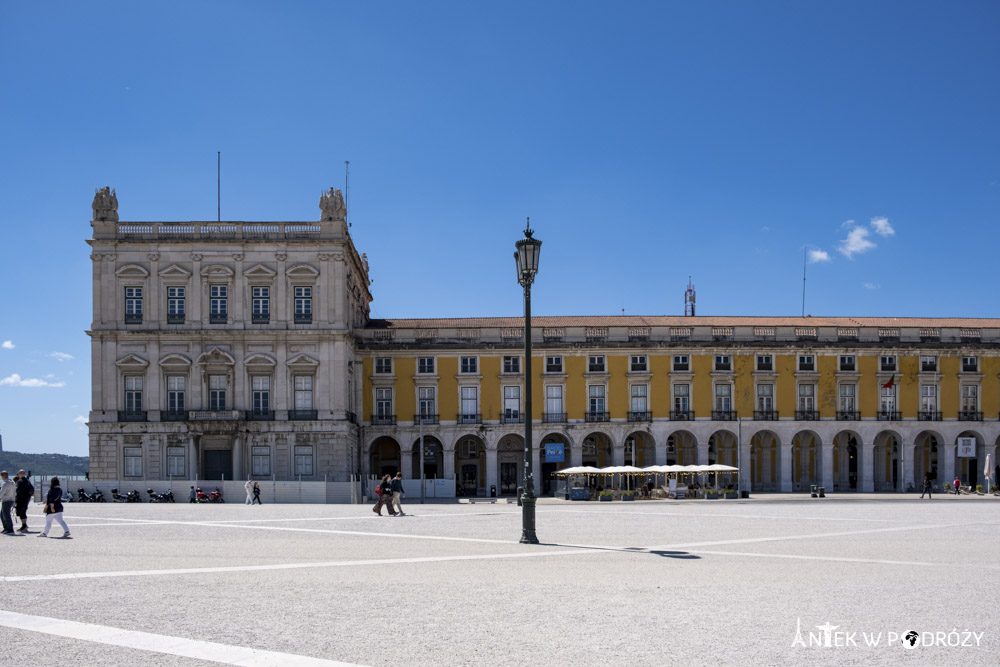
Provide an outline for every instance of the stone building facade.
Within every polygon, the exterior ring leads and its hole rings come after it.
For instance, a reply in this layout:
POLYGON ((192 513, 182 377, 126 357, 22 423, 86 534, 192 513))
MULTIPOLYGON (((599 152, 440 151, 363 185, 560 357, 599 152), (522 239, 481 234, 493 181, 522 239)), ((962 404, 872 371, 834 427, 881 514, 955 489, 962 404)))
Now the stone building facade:
MULTIPOLYGON (((339 190, 323 194, 319 222, 119 222, 114 191, 104 188, 93 201, 94 321, 91 328, 94 390, 90 424, 91 475, 94 479, 262 477, 343 481, 351 474, 395 474, 453 479, 466 494, 514 494, 522 475, 524 422, 523 319, 517 318, 370 320, 368 264, 350 240, 339 190)), ((552 473, 569 465, 739 464, 745 486, 757 491, 793 492, 821 483, 830 491, 903 491, 930 475, 940 484, 957 476, 966 484, 984 483, 986 456, 996 463, 1000 436, 1000 319, 612 316, 533 318, 533 433, 538 491, 553 492, 552 473)))

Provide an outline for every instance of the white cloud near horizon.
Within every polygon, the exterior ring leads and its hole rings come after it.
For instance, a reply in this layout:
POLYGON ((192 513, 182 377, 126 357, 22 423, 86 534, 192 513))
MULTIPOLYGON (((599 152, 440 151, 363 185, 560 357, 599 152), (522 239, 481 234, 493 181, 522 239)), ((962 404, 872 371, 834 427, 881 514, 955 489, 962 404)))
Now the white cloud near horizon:
POLYGON ((60 362, 71 360, 73 360, 75 357, 69 354, 56 351, 49 353, 48 357, 49 356, 56 359, 60 362))
POLYGON ((87 418, 81 415, 74 418, 72 422, 84 425, 87 423, 87 418))
POLYGON ((65 382, 49 382, 43 379, 33 378, 22 378, 18 373, 14 373, 9 376, 0 380, 0 386, 23 387, 35 388, 42 387, 52 387, 57 388, 65 386, 65 382))
POLYGON ((895 234, 895 230, 891 225, 887 217, 882 216, 880 217, 875 217, 871 219, 870 224, 877 235, 884 237, 888 237, 895 234))
POLYGON ((808 250, 808 259, 809 263, 822 263, 831 261, 829 253, 820 249, 808 250))
POLYGON ((13 349, 16 347, 15 346, 12 341, 8 340, 4 340, 0 346, 4 349, 13 349))
POLYGON ((881 286, 878 283, 866 282, 862 284, 864 288, 872 290, 877 289, 881 286))
POLYGON ((864 253, 876 247, 876 244, 868 239, 870 233, 868 229, 856 226, 849 230, 846 238, 839 243, 837 250, 850 260, 855 254, 864 253))

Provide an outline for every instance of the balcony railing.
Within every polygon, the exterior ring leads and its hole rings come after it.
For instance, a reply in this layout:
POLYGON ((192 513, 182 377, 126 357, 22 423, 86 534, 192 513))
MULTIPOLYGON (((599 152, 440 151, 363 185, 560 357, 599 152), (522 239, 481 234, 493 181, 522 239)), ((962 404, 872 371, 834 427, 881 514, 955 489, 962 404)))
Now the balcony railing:
POLYGON ((983 421, 983 413, 980 411, 960 411, 958 414, 958 421, 983 421))
POLYGON ((921 363, 921 372, 929 373, 933 372, 937 372, 937 363, 921 363))
POLYGON ((542 423, 565 423, 567 420, 565 412, 554 413, 550 412, 543 412, 542 419, 542 423))
POLYGON ((424 413, 422 414, 415 414, 413 420, 414 424, 420 424, 421 422, 426 425, 434 425, 439 423, 439 414, 430 414, 424 413))
POLYGON ((189 413, 185 410, 174 410, 172 411, 169 410, 160 412, 160 420, 163 422, 174 422, 187 421, 189 418, 189 413))
POLYGON ((589 411, 585 413, 585 422, 605 422, 609 421, 609 412, 601 412, 589 411))
POLYGON ((757 364, 756 370, 760 372, 773 372, 773 363, 761 363, 763 362, 757 364))
POLYGON ((877 414, 877 419, 880 421, 901 421, 901 415, 899 411, 879 411, 877 414))
POLYGON ((918 412, 918 421, 942 421, 942 413, 939 411, 927 411, 923 410, 918 412))
POLYGON ((396 415, 372 415, 371 422, 373 426, 392 426, 396 425, 396 415))
POLYGON ((237 410, 199 410, 199 411, 189 411, 189 419, 193 421, 237 421, 242 419, 243 413, 237 410))
POLYGON ((252 324, 269 324, 270 318, 269 313, 252 313, 251 320, 252 324))
POLYGON ((628 422, 644 422, 651 421, 651 412, 647 411, 628 411, 628 422))
POLYGON ((142 313, 133 313, 131 314, 125 314, 125 324, 142 324, 142 313))
POLYGON ((776 410, 754 410, 754 420, 763 421, 775 421, 779 420, 779 412, 776 410))
POLYGON ((304 314, 296 313, 294 316, 294 324, 311 324, 313 320, 311 313, 304 314))
POLYGON ((860 416, 860 412, 855 410, 838 410, 836 414, 836 419, 839 421, 859 421, 861 417, 860 416))
POLYGON ((248 410, 245 414, 245 419, 248 421, 274 421, 274 412, 270 410, 248 410))
POLYGON ((799 421, 815 421, 820 419, 819 411, 815 410, 795 410, 795 419, 799 421))
POLYGON ((185 324, 185 313, 175 313, 173 314, 167 314, 167 324, 185 324))
POLYGON ((722 363, 716 362, 714 366, 714 371, 723 371, 727 372, 732 370, 732 366, 731 362, 722 363))
POLYGON ((856 364, 852 363, 841 363, 839 366, 839 372, 856 372, 856 364))
POLYGON ((815 372, 815 363, 806 363, 804 362, 799 364, 799 372, 815 372))
POLYGON ((509 413, 500 414, 500 424, 523 424, 525 420, 523 412, 511 412, 509 413))
POLYGON ((673 372, 690 372, 690 363, 674 363, 672 367, 673 372))
POLYGON ((592 364, 588 364, 588 372, 593 373, 602 373, 606 372, 606 367, 604 363, 599 364, 595 364, 591 363, 592 364))
POLYGON ((695 412, 692 410, 672 410, 670 413, 670 421, 693 421, 695 418, 695 412))
POLYGON ((147 422, 147 411, 118 411, 118 422, 147 422))
POLYGON ((469 413, 467 414, 461 414, 457 415, 457 422, 460 424, 479 424, 483 421, 480 413, 469 413))
POLYGON ((314 421, 318 419, 318 410, 290 410, 288 413, 288 419, 295 421, 314 421))
POLYGON ((962 372, 967 373, 974 373, 978 372, 978 364, 964 364, 963 362, 962 368, 962 372))
POLYGON ((712 410, 712 419, 715 421, 735 421, 737 418, 737 411, 731 410, 712 410))
POLYGON ((228 322, 228 318, 227 314, 223 313, 212 313, 209 320, 210 324, 225 324, 228 322))

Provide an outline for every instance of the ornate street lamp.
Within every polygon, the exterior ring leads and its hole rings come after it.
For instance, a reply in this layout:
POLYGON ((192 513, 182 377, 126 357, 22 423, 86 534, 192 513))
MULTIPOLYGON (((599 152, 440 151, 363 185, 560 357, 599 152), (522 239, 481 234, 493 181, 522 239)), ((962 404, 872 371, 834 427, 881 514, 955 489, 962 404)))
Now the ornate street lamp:
POLYGON ((538 269, 541 241, 532 238, 533 232, 530 228, 530 217, 526 222, 525 237, 515 243, 516 249, 514 254, 517 270, 518 281, 524 290, 525 393, 524 471, 522 503, 522 530, 521 543, 535 544, 539 542, 535 532, 535 497, 532 470, 532 381, 531 358, 531 311, 530 290, 538 269))

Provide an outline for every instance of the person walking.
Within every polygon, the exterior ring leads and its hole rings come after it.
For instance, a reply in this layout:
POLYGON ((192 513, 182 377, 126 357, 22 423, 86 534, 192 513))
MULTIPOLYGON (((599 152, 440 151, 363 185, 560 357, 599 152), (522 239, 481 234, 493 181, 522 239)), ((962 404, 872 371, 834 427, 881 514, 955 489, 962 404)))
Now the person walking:
POLYGON ((244 485, 246 493, 246 497, 245 504, 251 505, 253 501, 252 499, 253 481, 252 476, 244 485))
POLYGON ((197 503, 197 492, 195 486, 191 486, 189 496, 189 503, 197 503))
POLYGON ((375 490, 378 499, 376 504, 373 508, 373 511, 382 517, 381 510, 384 506, 393 517, 396 514, 392 507, 391 494, 391 483, 389 475, 384 475, 375 490))
POLYGON ((253 485, 253 502, 257 504, 262 504, 260 497, 260 489, 259 484, 255 481, 253 485))
POLYGON ((955 494, 958 495, 960 494, 960 480, 958 476, 957 475, 953 483, 954 489, 955 494))
POLYGON ((28 532, 27 519, 27 509, 34 493, 34 488, 24 470, 23 469, 18 472, 16 480, 15 505, 15 513, 21 521, 21 527, 17 530, 24 533, 28 532))
POLYGON ((0 522, 2 522, 2 534, 14 534, 12 511, 15 503, 16 491, 16 487, 14 481, 10 479, 6 470, 0 471, 0 514, 0 522))
POLYGON ((46 520, 45 527, 38 537, 48 537, 48 531, 54 521, 60 524, 64 531, 63 538, 70 538, 70 531, 63 518, 62 491, 59 485, 59 478, 53 477, 50 483, 50 488, 47 494, 45 508, 46 520))
POLYGON ((402 477, 401 472, 397 472, 395 478, 391 481, 392 500, 392 504, 390 507, 395 509, 397 514, 401 516, 405 516, 401 506, 401 499, 406 496, 403 492, 402 477))
POLYGON ((925 492, 928 496, 928 500, 932 498, 931 491, 931 482, 929 474, 925 474, 923 480, 923 489, 920 498, 923 499, 925 492))

